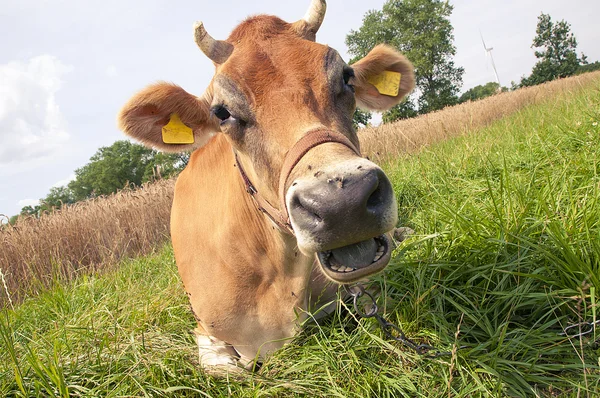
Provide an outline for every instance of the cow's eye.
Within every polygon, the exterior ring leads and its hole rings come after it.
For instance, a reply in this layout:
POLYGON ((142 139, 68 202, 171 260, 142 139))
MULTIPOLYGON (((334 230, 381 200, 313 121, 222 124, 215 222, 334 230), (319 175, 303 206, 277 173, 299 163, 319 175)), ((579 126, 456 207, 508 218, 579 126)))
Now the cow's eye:
POLYGON ((352 79, 355 75, 353 69, 347 66, 343 68, 343 78, 344 84, 353 90, 355 88, 354 87, 351 81, 352 79))
POLYGON ((223 106, 222 105, 218 105, 218 106, 213 107, 212 111, 215 116, 223 122, 230 118, 231 116, 230 112, 223 106))

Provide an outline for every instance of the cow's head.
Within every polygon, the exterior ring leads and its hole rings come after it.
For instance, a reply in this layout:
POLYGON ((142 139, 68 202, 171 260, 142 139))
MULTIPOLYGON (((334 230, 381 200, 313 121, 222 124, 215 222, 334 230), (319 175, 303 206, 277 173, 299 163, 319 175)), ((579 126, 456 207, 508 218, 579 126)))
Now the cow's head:
POLYGON ((247 175, 263 198, 288 218, 300 251, 308 256, 318 255, 322 272, 337 283, 352 282, 383 269, 389 261, 391 248, 385 233, 393 229, 397 220, 397 207, 391 184, 378 166, 357 154, 358 138, 352 126, 352 118, 356 106, 366 110, 383 111, 397 104, 414 86, 412 66, 400 53, 385 45, 376 46, 368 55, 352 65, 346 64, 335 50, 313 41, 325 15, 325 0, 313 0, 306 17, 294 23, 287 23, 277 17, 263 15, 250 18, 240 24, 225 41, 214 40, 199 23, 195 28, 196 44, 215 64, 216 72, 205 93, 197 98, 177 86, 163 83, 150 86, 133 97, 124 107, 119 116, 120 127, 131 136, 151 146, 170 152, 187 151, 204 146, 214 134, 222 133, 227 137, 247 175), (306 135, 317 130, 347 139, 350 143, 328 142, 309 148, 281 178, 280 174, 291 149, 306 135), (190 129, 188 140, 165 143, 162 127, 172 122, 176 124, 180 121, 190 129), (400 73, 400 82, 391 83, 391 92, 383 90, 376 80, 391 76, 397 78, 400 73))

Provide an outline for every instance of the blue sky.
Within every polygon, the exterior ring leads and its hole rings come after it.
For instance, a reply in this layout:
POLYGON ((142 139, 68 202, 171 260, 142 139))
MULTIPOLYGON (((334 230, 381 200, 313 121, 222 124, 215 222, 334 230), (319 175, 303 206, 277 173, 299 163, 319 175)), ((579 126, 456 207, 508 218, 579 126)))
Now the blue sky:
MULTIPOLYGON (((212 36, 224 39, 237 23, 252 14, 271 13, 291 22, 302 18, 310 1, 236 0, 208 1, 108 0, 94 1, 58 0, 5 0, 0 8, 0 123, 0 214, 14 215, 24 206, 44 197, 51 187, 68 182, 76 168, 83 166, 100 146, 109 145, 125 136, 116 128, 115 118, 119 108, 137 90, 152 82, 163 80, 175 82, 194 94, 201 94, 212 76, 213 66, 194 45, 192 27, 195 20, 202 20, 212 36)), ((483 33, 487 45, 494 48, 493 53, 502 85, 529 73, 535 61, 531 45, 539 12, 549 13, 555 20, 566 19, 571 24, 581 50, 593 61, 600 60, 600 33, 595 16, 600 15, 600 2, 596 0, 573 0, 567 3, 561 0, 455 0, 452 19, 457 50, 456 64, 465 67, 463 90, 494 80, 493 72, 483 49, 479 33, 483 33)), ((336 48, 348 60, 344 38, 350 30, 359 28, 364 14, 370 9, 380 9, 385 0, 329 0, 327 16, 316 40, 336 48)))

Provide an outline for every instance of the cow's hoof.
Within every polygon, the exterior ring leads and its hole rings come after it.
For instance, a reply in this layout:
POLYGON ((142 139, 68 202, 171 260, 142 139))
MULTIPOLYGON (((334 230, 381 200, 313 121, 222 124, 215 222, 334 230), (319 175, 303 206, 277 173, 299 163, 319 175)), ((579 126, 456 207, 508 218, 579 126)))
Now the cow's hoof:
POLYGON ((403 241, 415 233, 415 231, 408 227, 398 227, 400 228, 395 228, 393 232, 393 236, 394 240, 398 242, 398 243, 403 241))
POLYGON ((240 364, 240 358, 239 356, 233 347, 220 340, 213 337, 200 334, 196 334, 196 340, 198 345, 199 355, 199 361, 204 370, 212 374, 221 374, 231 372, 240 372, 244 370, 243 364, 240 364))

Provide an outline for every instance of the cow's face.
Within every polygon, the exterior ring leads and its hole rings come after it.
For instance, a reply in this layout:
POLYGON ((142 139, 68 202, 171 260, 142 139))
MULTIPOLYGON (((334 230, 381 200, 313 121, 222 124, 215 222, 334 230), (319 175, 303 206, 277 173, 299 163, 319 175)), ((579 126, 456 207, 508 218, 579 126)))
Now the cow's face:
POLYGON ((196 98, 176 86, 164 84, 151 86, 134 97, 123 109, 120 116, 120 124, 125 132, 153 146, 170 151, 184 150, 204 145, 213 134, 220 132, 226 135, 253 184, 264 198, 288 216, 300 251, 309 257, 317 253, 322 271, 330 278, 341 283, 352 282, 378 271, 386 266, 390 257, 390 245, 385 233, 393 228, 397 220, 397 208, 391 184, 380 168, 345 145, 332 142, 319 145, 309 150, 290 171, 282 189, 279 185, 282 167, 287 154, 302 137, 315 129, 331 131, 344 135, 357 149, 360 144, 351 124, 356 104, 370 110, 384 110, 396 104, 414 85, 412 66, 403 56, 387 46, 378 46, 364 58, 351 66, 347 65, 335 50, 313 41, 324 12, 324 1, 314 0, 308 15, 316 15, 317 20, 303 20, 290 24, 271 16, 258 16, 247 20, 237 27, 226 41, 215 41, 205 32, 202 25, 196 26, 196 40, 200 48, 216 63, 216 73, 204 96, 196 98), (174 113, 194 131, 194 145, 163 144, 161 130, 174 113), (397 95, 383 95, 369 81, 387 71, 402 73, 397 95))

